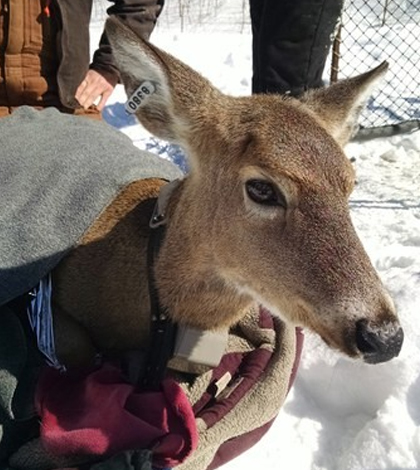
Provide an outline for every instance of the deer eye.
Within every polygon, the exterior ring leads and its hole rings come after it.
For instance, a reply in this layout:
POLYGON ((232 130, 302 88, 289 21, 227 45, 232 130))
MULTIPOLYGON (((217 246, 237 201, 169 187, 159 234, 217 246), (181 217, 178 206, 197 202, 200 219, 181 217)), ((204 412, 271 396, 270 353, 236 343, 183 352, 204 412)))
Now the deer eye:
POLYGON ((247 194, 251 200, 258 204, 269 206, 280 206, 286 209, 287 205, 285 196, 281 193, 275 185, 265 180, 251 179, 253 180, 248 180, 245 184, 247 194))

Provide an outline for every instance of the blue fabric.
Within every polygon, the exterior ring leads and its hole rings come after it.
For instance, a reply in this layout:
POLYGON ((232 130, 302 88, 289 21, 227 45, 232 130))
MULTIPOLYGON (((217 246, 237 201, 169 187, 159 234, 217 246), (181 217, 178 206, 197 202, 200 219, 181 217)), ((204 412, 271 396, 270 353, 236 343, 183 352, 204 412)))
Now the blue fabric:
POLYGON ((49 274, 41 279, 37 286, 29 292, 30 300, 27 310, 29 323, 35 335, 39 351, 44 355, 48 364, 57 369, 65 371, 65 367, 60 363, 56 355, 55 346, 51 300, 52 292, 52 284, 51 275, 49 274))

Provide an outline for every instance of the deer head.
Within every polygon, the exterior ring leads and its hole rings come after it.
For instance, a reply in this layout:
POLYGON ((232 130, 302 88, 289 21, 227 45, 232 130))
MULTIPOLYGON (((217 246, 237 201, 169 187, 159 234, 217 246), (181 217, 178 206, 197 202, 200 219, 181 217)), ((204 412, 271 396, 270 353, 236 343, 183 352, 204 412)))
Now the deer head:
POLYGON ((327 344, 352 357, 360 357, 370 364, 385 361, 397 355, 402 345, 403 335, 392 300, 385 290, 362 245, 351 222, 348 200, 354 184, 354 170, 341 149, 353 131, 358 113, 374 84, 386 71, 387 65, 383 64, 371 72, 307 94, 299 101, 275 95, 257 95, 237 98, 224 95, 199 74, 173 57, 141 39, 117 19, 109 19, 106 28, 127 94, 131 96, 144 81, 152 84, 151 92, 135 112, 141 123, 156 136, 182 144, 190 159, 191 171, 171 197, 167 233, 155 270, 159 294, 174 320, 202 328, 220 328, 232 325, 252 303, 259 302, 287 321, 310 328, 321 336, 327 344))

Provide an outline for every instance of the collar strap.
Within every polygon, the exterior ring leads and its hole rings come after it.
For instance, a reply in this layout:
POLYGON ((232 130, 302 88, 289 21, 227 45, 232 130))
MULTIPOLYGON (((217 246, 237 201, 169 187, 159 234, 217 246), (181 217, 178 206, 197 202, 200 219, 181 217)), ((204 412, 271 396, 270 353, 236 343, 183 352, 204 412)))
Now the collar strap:
POLYGON ((151 340, 148 348, 144 373, 140 384, 143 389, 154 390, 158 390, 162 381, 164 378, 168 361, 172 358, 175 343, 176 333, 176 326, 169 317, 166 309, 161 306, 156 286, 154 274, 154 265, 164 238, 167 219, 167 214, 166 209, 173 190, 180 184, 178 179, 162 187, 156 200, 154 210, 150 222, 151 232, 148 245, 147 263, 149 290, 149 296, 151 308, 151 340))
POLYGON ((167 207, 171 196, 173 192, 180 184, 181 180, 177 179, 172 181, 161 187, 158 197, 155 204, 151 219, 149 223, 150 228, 155 229, 160 226, 166 225, 167 221, 167 207))

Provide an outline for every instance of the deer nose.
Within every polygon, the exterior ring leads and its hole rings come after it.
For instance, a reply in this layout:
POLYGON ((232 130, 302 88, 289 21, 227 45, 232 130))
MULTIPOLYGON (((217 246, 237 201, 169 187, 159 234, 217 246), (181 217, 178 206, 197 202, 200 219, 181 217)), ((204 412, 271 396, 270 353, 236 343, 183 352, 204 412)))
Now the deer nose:
POLYGON ((370 324, 365 318, 356 322, 356 344, 363 357, 364 361, 371 364, 375 364, 388 361, 399 354, 403 343, 404 335, 403 329, 396 323, 387 323, 381 326, 370 324))

